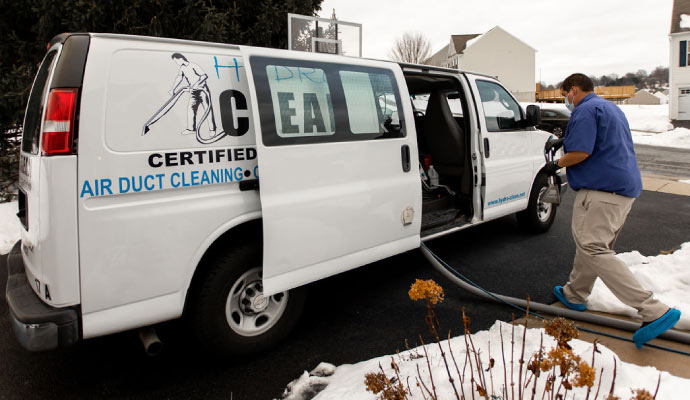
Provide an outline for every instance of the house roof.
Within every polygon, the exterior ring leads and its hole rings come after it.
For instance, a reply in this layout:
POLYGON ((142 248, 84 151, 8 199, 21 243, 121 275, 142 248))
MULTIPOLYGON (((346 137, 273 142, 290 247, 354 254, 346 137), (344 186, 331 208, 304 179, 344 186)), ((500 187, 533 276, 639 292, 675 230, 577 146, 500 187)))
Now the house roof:
POLYGON ((454 55, 463 53, 468 47, 473 45, 484 37, 490 32, 495 30, 499 30, 523 44, 530 49, 536 52, 536 49, 527 44, 523 41, 503 29, 499 26, 496 26, 485 33, 481 34, 474 34, 452 35, 451 36, 449 44, 433 54, 425 63, 432 65, 441 65, 442 62, 454 55), (450 48, 451 44, 453 45, 453 49, 450 48))
POLYGON ((435 53, 428 59, 423 63, 430 65, 441 66, 443 61, 445 61, 448 57, 448 49, 450 45, 451 44, 448 44, 445 46, 440 50, 435 53))
POLYGON ((460 54, 465 50, 467 46, 467 42, 481 35, 482 34, 466 34, 462 35, 451 35, 451 41, 453 42, 455 50, 455 54, 460 54))
POLYGON ((671 22, 670 34, 678 33, 690 31, 690 0, 674 0, 673 7, 671 22), (684 14, 688 16, 684 18, 680 18, 684 14), (687 27, 681 27, 681 22, 685 22, 682 25, 687 27))

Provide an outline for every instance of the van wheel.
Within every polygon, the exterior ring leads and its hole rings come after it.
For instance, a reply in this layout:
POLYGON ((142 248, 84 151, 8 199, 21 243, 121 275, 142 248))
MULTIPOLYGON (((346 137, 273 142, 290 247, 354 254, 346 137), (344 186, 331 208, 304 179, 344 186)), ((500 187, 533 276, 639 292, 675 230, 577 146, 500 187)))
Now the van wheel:
POLYGON ((538 174, 531 191, 527 209, 516 214, 518 223, 525 231, 533 233, 543 233, 549 230, 555 218, 557 209, 557 205, 543 202, 539 200, 546 191, 549 184, 547 175, 543 174, 538 174))
POLYGON ((305 303, 306 291, 303 287, 265 297, 263 296, 261 258, 261 246, 257 243, 245 243, 219 256, 211 262, 191 304, 188 317, 195 335, 202 346, 212 354, 223 357, 248 356, 261 352, 273 346, 286 337, 296 324, 305 303))

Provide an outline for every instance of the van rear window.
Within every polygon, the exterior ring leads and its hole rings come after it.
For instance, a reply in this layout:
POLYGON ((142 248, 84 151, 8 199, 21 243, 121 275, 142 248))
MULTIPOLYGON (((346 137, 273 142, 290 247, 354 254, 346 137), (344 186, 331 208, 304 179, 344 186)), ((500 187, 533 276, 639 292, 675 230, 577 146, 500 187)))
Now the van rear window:
POLYGON ((24 121, 22 141, 22 151, 33 154, 37 154, 39 150, 39 143, 40 129, 42 120, 44 99, 45 97, 47 80, 53 65, 57 51, 53 50, 46 54, 36 76, 29 98, 24 121))
POLYGON ((277 59, 261 57, 251 57, 251 64, 259 107, 262 142, 267 146, 355 141, 360 140, 399 138, 405 136, 404 121, 399 92, 393 72, 387 69, 344 64, 288 59, 277 59))

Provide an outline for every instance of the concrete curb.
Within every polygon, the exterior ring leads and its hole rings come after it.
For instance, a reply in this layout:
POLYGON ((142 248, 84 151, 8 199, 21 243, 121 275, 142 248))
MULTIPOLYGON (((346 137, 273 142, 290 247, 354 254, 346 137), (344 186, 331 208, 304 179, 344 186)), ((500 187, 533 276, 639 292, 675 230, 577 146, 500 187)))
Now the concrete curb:
MULTIPOLYGON (((643 190, 659 192, 679 195, 690 196, 690 184, 681 182, 678 180, 672 180, 667 177, 656 176, 652 175, 642 175, 643 190)), ((690 180, 690 178, 686 178, 685 180, 690 180)))

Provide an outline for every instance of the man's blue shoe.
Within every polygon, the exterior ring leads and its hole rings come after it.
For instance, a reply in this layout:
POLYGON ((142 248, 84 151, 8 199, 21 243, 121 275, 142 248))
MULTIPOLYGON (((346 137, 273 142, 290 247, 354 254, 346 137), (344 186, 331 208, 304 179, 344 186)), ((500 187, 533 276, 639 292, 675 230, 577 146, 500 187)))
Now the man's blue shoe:
POLYGON ((584 311, 587 307, 583 304, 572 303, 568 301, 563 293, 563 287, 561 286, 556 286, 554 289, 554 294, 561 303, 562 303, 568 308, 572 310, 579 311, 584 311))
POLYGON ((647 323, 643 323, 641 327, 634 333, 633 340, 637 348, 639 349, 647 342, 657 337, 674 326, 680 318, 681 312, 676 309, 669 309, 667 312, 657 319, 647 323))

